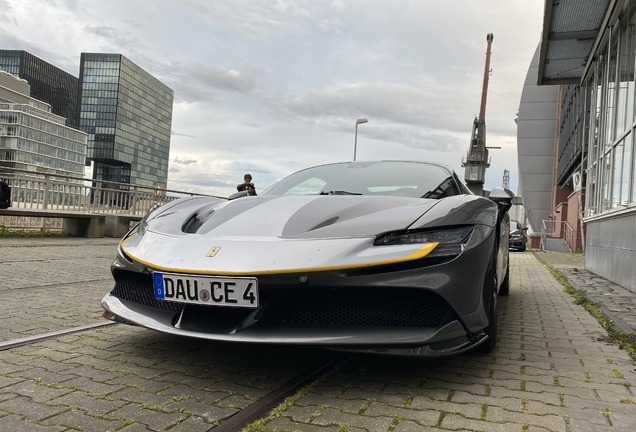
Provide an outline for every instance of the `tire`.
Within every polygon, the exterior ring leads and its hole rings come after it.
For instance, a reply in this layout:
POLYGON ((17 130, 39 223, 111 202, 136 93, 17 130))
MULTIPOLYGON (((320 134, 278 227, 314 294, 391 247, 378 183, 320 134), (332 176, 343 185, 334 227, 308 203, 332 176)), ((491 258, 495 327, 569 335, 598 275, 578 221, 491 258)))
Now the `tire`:
POLYGON ((488 336, 487 340, 476 347, 477 352, 484 354, 492 352, 496 346, 497 330, 498 326, 497 317, 497 295, 496 284, 495 259, 493 254, 484 282, 484 291, 488 293, 489 301, 488 314, 489 324, 483 329, 484 333, 488 336))
POLYGON ((521 252, 527 251, 526 250, 526 246, 525 243, 521 248, 517 249, 521 252))
POLYGON ((509 290, 510 286, 509 279, 510 270, 508 265, 506 269, 506 274, 500 287, 498 293, 498 295, 502 296, 506 296, 509 294, 509 290))

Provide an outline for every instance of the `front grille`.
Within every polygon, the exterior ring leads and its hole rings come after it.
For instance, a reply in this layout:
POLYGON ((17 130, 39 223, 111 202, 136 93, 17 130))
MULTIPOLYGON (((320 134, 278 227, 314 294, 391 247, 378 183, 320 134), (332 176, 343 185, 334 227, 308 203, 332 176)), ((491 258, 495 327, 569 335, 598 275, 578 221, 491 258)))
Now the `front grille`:
POLYGON ((273 309, 266 311, 266 319, 278 323, 301 325, 367 326, 396 327, 439 327, 456 319, 456 314, 443 299, 434 293, 417 289, 392 289, 363 289, 327 290, 311 293, 292 293, 272 303, 273 309))
MULTIPOLYGON (((372 326, 379 327, 409 327, 413 328, 440 327, 456 319, 457 316, 445 300, 435 293, 420 289, 386 288, 379 289, 373 288, 323 289, 315 288, 311 291, 299 289, 269 291, 263 283, 261 287, 261 305, 267 305, 260 321, 288 325, 372 326)), ((181 312, 185 304, 176 302, 159 300, 155 298, 151 275, 125 271, 115 271, 116 285, 110 293, 119 299, 174 312, 181 312)), ((247 309, 245 313, 253 311, 247 309)))
POLYGON ((110 294, 122 300, 130 301, 147 306, 176 312, 180 312, 183 308, 183 304, 170 301, 159 300, 155 298, 152 276, 148 275, 126 271, 117 271, 115 275, 116 284, 110 294))

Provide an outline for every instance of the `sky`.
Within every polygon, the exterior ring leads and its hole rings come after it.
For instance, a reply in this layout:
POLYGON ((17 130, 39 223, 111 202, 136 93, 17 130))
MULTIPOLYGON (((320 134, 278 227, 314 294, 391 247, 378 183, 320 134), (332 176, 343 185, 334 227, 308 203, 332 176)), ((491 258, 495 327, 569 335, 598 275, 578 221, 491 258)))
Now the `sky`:
POLYGON ((299 169, 319 164, 353 160, 356 118, 369 120, 358 127, 356 160, 420 160, 449 164, 463 178, 462 158, 468 151, 473 121, 480 109, 488 33, 494 33, 486 111, 486 144, 491 148, 491 166, 486 172, 485 190, 502 184, 504 170, 510 170, 510 188, 516 192, 518 178, 515 119, 526 74, 541 35, 543 0, 74 0, 0 0, 0 49, 25 50, 78 77, 81 52, 121 53, 174 90, 168 189, 222 196, 232 194, 245 173, 251 173, 258 192, 299 169))

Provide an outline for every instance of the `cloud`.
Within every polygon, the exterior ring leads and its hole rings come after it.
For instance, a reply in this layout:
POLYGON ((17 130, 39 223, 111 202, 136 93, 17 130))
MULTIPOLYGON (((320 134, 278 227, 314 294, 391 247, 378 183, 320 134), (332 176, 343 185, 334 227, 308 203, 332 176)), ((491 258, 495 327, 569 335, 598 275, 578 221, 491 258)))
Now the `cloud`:
POLYGON ((12 7, 10 3, 6 0, 0 0, 0 22, 12 22, 17 25, 17 21, 15 17, 11 12, 12 12, 12 7))
POLYGON ((331 8, 337 11, 338 12, 342 12, 346 10, 346 6, 344 2, 340 0, 334 0, 331 5, 331 8))
POLYGON ((91 25, 83 27, 85 32, 96 36, 106 41, 106 46, 113 48, 117 51, 123 51, 134 52, 143 51, 143 45, 140 40, 127 31, 117 28, 103 25, 97 26, 89 26, 91 25))
MULTIPOLYGON (((488 144, 514 147, 516 129, 513 121, 528 66, 541 32, 542 5, 524 0, 494 0, 488 9, 473 0, 439 2, 352 0, 235 0, 228 2, 201 0, 117 0, 86 2, 75 0, 0 0, 0 39, 6 49, 23 49, 77 76, 80 52, 120 52, 173 89, 175 98, 170 164, 169 188, 194 189, 201 178, 202 193, 233 191, 245 172, 258 173, 258 185, 266 185, 291 172, 309 165, 351 157, 356 118, 368 118, 370 123, 359 126, 359 149, 365 158, 438 158, 459 161, 467 148, 474 116, 479 110, 486 33, 495 33, 487 113, 488 144), (176 161, 197 160, 187 166, 176 161)), ((493 168, 502 157, 505 163, 516 164, 502 152, 492 152, 493 168)), ((490 170, 487 179, 502 180, 490 170)))
POLYGON ((189 63, 175 62, 164 64, 153 62, 153 69, 163 77, 163 82, 174 90, 176 102, 207 102, 212 103, 218 101, 218 92, 228 92, 249 95, 256 91, 258 82, 263 72, 262 68, 248 62, 244 62, 240 69, 229 69, 220 67, 203 65, 198 63, 189 63))
POLYGON ((452 118, 457 112, 457 105, 445 100, 451 92, 441 83, 431 88, 419 88, 407 85, 390 83, 373 83, 369 84, 342 84, 324 90, 308 91, 280 96, 268 101, 273 113, 280 116, 310 118, 339 117, 353 118, 372 117, 394 122, 433 128, 454 128, 457 124, 452 118))
POLYGON ((198 161, 195 159, 180 159, 179 157, 175 157, 173 160, 174 163, 185 165, 196 164, 198 161))

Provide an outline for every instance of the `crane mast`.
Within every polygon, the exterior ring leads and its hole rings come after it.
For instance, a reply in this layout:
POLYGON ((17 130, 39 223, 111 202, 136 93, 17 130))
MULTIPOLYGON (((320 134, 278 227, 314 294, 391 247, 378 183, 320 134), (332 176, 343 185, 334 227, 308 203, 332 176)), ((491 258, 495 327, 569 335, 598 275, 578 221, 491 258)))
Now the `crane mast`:
POLYGON ((490 64, 491 46, 493 39, 493 33, 487 34, 487 48, 481 102, 479 116, 474 119, 469 150, 466 157, 462 159, 462 167, 465 167, 465 181, 470 190, 477 195, 483 195, 483 187, 485 179, 485 171, 490 165, 488 150, 486 146, 486 132, 485 119, 487 92, 490 72, 490 64))

